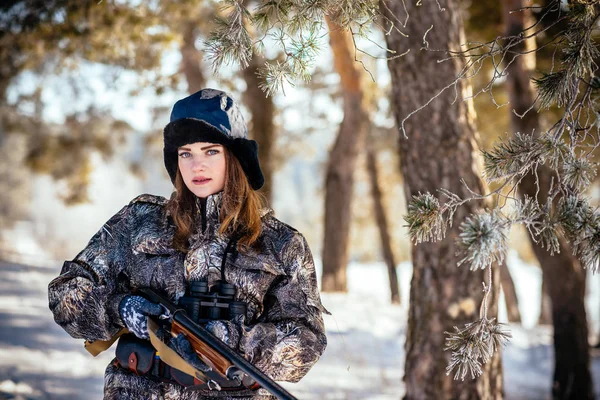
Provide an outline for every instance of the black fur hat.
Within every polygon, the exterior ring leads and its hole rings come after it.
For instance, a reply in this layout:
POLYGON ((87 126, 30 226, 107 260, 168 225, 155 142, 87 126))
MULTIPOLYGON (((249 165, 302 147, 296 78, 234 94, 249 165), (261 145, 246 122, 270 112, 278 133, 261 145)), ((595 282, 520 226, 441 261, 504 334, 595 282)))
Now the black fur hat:
POLYGON ((196 142, 205 142, 221 144, 228 148, 239 161, 253 189, 258 190, 264 185, 264 178, 258 160, 258 144, 253 140, 248 139, 247 127, 239 107, 227 93, 212 89, 204 89, 176 102, 171 113, 170 122, 164 127, 164 163, 172 182, 174 183, 178 166, 178 156, 177 151, 179 147, 196 142))

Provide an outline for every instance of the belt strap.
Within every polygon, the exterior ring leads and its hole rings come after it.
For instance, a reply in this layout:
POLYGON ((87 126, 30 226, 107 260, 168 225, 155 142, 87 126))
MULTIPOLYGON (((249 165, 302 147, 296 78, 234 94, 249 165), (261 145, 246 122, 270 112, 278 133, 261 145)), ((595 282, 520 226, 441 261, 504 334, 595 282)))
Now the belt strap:
MULTIPOLYGON (((141 375, 129 368, 121 365, 116 358, 112 362, 113 366, 124 369, 128 371, 134 372, 139 376, 144 376, 149 375, 160 381, 184 386, 186 391, 214 390, 225 391, 238 391, 248 389, 240 386, 236 387, 222 387, 213 381, 211 380, 205 383, 194 378, 194 385, 186 385, 176 379, 171 374, 172 368, 161 360, 156 360, 158 366, 156 370, 153 368, 141 375)), ((251 390, 257 390, 259 386, 248 388, 251 390)))

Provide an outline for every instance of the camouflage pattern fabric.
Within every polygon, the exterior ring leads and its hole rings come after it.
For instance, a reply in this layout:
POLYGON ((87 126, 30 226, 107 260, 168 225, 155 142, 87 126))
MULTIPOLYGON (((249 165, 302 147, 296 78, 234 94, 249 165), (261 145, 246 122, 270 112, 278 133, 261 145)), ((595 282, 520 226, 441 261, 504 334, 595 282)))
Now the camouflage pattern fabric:
MULTIPOLYGON (((230 237, 218 234, 222 191, 206 199, 206 215, 197 215, 197 232, 190 238, 190 250, 187 254, 174 250, 171 245, 175 227, 165 211, 166 198, 150 195, 139 196, 113 216, 92 238, 86 247, 71 261, 65 261, 60 275, 49 283, 49 305, 56 322, 75 338, 108 340, 124 326, 119 314, 119 302, 136 287, 150 287, 174 301, 184 295, 188 279, 206 279, 211 285, 220 278, 221 262, 230 237), (206 229, 201 231, 203 217, 206 229)), ((238 333, 237 351, 276 381, 298 382, 325 351, 326 343, 322 313, 328 313, 321 304, 312 255, 305 239, 299 232, 276 219, 270 209, 262 212, 262 232, 257 246, 227 255, 225 269, 226 280, 237 287, 236 300, 248 302, 247 313, 238 333)), ((199 399, 203 398, 238 399, 254 399, 271 398, 266 391, 218 392, 214 391, 184 392, 180 385, 157 382, 109 364, 105 376, 105 399, 199 399)))

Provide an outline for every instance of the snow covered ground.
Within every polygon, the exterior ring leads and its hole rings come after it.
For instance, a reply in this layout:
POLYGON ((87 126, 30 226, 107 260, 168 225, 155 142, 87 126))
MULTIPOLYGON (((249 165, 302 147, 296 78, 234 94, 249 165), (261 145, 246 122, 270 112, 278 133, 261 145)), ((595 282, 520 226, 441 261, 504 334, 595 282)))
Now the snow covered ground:
MULTIPOLYGON (((405 393, 401 378, 403 374, 405 330, 411 269, 409 262, 399 265, 398 270, 402 293, 402 306, 388 305, 389 292, 384 264, 379 263, 351 264, 349 268, 349 294, 323 294, 323 303, 334 315, 325 317, 329 343, 327 350, 319 362, 299 384, 284 384, 299 399, 398 399, 405 393)), ((85 352, 82 341, 73 339, 54 323, 47 305, 47 284, 59 271, 59 264, 51 268, 2 263, 0 269, 0 399, 102 399, 103 371, 112 356, 110 351, 94 359, 85 352)), ((539 295, 540 273, 536 267, 523 265, 514 255, 509 259, 521 304, 524 326, 511 326, 514 338, 503 353, 506 399, 546 399, 550 397, 550 386, 553 367, 551 330, 547 327, 533 327, 539 308, 539 295)), ((594 328, 597 333, 600 308, 600 276, 590 280, 589 312, 594 328)), ((600 356, 597 352, 592 361, 596 392, 600 400, 600 356)))

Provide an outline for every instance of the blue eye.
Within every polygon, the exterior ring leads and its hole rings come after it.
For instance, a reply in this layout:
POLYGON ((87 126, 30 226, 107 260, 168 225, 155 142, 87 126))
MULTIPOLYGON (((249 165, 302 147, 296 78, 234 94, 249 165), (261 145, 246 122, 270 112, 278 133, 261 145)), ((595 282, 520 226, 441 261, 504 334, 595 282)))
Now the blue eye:
POLYGON ((186 158, 187 158, 191 157, 191 153, 187 152, 181 152, 183 153, 179 153, 179 157, 186 158))
POLYGON ((212 155, 214 155, 219 154, 219 150, 213 149, 211 149, 207 151, 207 154, 212 155))

